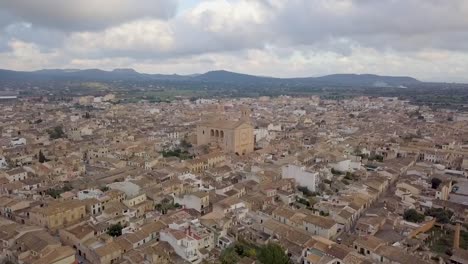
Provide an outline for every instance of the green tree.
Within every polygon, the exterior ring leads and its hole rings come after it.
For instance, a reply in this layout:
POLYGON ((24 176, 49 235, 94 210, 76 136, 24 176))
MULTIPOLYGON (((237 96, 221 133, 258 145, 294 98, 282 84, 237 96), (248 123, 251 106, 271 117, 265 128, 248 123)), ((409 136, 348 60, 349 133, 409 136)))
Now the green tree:
POLYGON ((62 126, 57 126, 52 129, 50 129, 47 131, 49 135, 50 138, 53 139, 63 138, 65 135, 64 131, 63 130, 62 126))
POLYGON ((260 249, 257 255, 260 262, 264 264, 286 264, 290 263, 290 262, 289 258, 285 252, 285 251, 280 245, 273 243, 268 243, 268 244, 260 248, 260 249))
POLYGON ((419 213, 414 209, 409 209, 404 212, 403 218, 407 221, 413 222, 415 223, 419 223, 425 220, 425 216, 419 213))
POLYGON ((437 221, 437 222, 445 224, 450 222, 451 219, 453 215, 453 212, 449 210, 445 210, 442 208, 431 208, 427 210, 426 209, 425 215, 435 217, 437 221))
POLYGON ((299 186, 297 187, 298 191, 302 192, 303 194, 304 195, 308 197, 313 196, 315 196, 315 193, 311 191, 305 186, 299 186))
POLYGON ((116 224, 111 226, 110 225, 108 232, 107 230, 107 234, 113 237, 117 237, 122 235, 122 230, 123 228, 121 224, 119 223, 116 224))
POLYGON ((234 264, 239 262, 240 258, 233 246, 227 248, 221 253, 220 258, 222 264, 234 264))

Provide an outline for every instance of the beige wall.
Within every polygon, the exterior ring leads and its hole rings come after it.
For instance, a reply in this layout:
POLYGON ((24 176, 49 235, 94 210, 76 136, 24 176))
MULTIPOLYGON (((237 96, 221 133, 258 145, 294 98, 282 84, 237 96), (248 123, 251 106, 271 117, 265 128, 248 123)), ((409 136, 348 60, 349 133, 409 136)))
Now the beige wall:
POLYGON ((253 151, 254 147, 254 137, 253 128, 249 123, 245 123, 233 129, 228 129, 216 127, 209 127, 201 125, 197 126, 197 144, 202 145, 212 143, 217 143, 226 151, 237 153, 240 155, 249 153, 253 151))
POLYGON ((72 223, 82 219, 86 216, 86 210, 84 205, 77 207, 64 211, 57 212, 56 214, 50 215, 44 215, 39 212, 34 212, 30 214, 30 218, 33 223, 37 225, 46 227, 52 229, 54 229, 70 223, 72 223))

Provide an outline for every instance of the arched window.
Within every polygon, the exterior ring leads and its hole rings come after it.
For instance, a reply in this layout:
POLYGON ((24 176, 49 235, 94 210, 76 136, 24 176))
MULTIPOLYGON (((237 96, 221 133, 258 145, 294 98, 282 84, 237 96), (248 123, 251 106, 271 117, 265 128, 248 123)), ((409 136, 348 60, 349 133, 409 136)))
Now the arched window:
POLYGON ((224 138, 224 131, 221 131, 220 133, 220 137, 223 138, 224 138))
POLYGON ((210 132, 211 136, 214 136, 214 131, 215 130, 211 129, 211 134, 210 132))
POLYGON ((215 136, 218 137, 219 137, 219 130, 216 130, 215 132, 215 136))

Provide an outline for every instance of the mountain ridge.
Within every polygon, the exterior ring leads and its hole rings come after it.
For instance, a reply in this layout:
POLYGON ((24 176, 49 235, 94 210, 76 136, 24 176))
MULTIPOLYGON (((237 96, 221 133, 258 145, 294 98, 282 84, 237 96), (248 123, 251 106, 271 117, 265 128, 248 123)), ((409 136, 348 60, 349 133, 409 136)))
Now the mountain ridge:
POLYGON ((248 84, 271 85, 352 85, 375 86, 390 86, 394 87, 420 83, 422 82, 410 76, 388 76, 372 74, 335 74, 313 77, 280 78, 276 77, 262 76, 233 72, 225 70, 219 70, 209 71, 202 74, 181 75, 177 74, 158 74, 140 73, 130 68, 119 68, 109 71, 98 69, 45 69, 34 71, 16 71, 0 69, 0 80, 14 81, 57 80, 98 81, 115 81, 119 80, 136 81, 154 81, 158 80, 177 81, 187 81, 205 83, 248 84))

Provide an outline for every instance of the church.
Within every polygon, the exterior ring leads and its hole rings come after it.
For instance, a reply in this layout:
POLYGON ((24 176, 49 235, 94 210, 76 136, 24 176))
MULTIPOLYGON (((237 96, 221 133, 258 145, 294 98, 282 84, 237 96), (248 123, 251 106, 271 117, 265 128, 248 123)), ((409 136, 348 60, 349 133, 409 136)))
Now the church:
POLYGON ((241 111, 241 118, 238 120, 229 120, 224 118, 224 114, 218 112, 218 118, 214 118, 200 123, 197 127, 197 145, 216 144, 221 147, 224 151, 234 153, 238 155, 244 155, 254 151, 254 129, 250 119, 251 112, 250 109, 244 107, 241 111))

